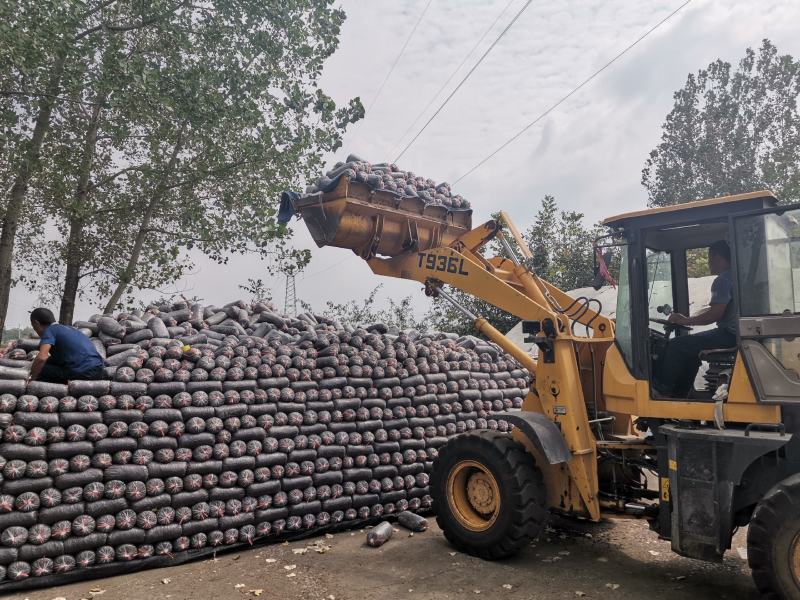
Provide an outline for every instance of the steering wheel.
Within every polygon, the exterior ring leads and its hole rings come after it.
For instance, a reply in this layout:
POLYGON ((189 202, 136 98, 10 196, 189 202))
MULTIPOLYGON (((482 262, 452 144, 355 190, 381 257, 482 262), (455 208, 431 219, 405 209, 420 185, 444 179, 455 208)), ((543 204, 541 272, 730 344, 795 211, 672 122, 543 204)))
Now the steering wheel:
POLYGON ((691 331, 693 327, 684 325, 671 322, 665 319, 655 318, 648 319, 652 322, 660 324, 664 326, 665 332, 669 333, 673 331, 679 331, 677 330, 687 331, 691 331))

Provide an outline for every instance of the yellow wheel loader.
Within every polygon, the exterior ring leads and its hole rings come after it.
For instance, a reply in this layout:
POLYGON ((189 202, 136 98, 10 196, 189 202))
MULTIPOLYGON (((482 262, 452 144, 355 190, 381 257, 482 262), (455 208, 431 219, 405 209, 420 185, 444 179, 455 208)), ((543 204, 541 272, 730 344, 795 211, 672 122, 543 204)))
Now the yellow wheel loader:
POLYGON ((370 188, 344 177, 333 191, 296 200, 294 210, 304 219, 317 244, 349 248, 365 259, 375 274, 420 281, 428 294, 441 296, 474 321, 475 330, 516 358, 533 376, 522 410, 497 415, 514 425, 510 434, 479 430, 456 436, 443 447, 434 463, 431 485, 439 525, 454 547, 489 560, 513 555, 540 532, 550 512, 592 521, 621 516, 643 519, 682 556, 720 562, 737 528, 748 524, 748 558, 758 590, 770 598, 800 599, 800 441, 793 438, 800 425, 800 206, 779 206, 770 191, 741 194, 624 214, 604 221, 611 234, 597 243, 612 250, 619 263, 615 320, 603 315, 598 301, 571 297, 539 277, 531 267, 531 251, 505 214, 472 229, 469 212, 453 211, 370 188), (653 375, 671 343, 692 331, 663 319, 669 308, 688 315, 691 299, 686 260, 721 239, 729 243, 738 332, 733 347, 705 349, 699 358, 708 367, 686 395, 671 398, 658 392, 653 375), (445 283, 480 298, 520 318, 535 352, 526 352, 482 318, 469 312, 446 292, 445 283), (501 249, 497 256, 486 256, 489 247, 501 249))

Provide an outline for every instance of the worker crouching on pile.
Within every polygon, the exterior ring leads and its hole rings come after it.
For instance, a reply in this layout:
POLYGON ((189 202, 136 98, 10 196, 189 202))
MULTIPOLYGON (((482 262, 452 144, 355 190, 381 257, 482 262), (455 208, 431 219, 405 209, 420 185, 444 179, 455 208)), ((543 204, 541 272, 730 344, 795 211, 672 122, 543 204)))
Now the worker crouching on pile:
POLYGON ((45 308, 36 308, 30 315, 31 325, 40 338, 39 351, 32 364, 29 379, 54 383, 65 383, 69 380, 93 380, 105 378, 103 360, 89 339, 75 328, 56 323, 53 313, 45 308))

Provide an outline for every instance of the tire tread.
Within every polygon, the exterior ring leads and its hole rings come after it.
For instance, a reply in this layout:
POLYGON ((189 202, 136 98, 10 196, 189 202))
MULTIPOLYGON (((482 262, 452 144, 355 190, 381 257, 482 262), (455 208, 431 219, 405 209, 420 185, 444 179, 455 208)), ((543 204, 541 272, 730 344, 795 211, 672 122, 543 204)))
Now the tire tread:
MULTIPOLYGON (((778 532, 786 522, 800 511, 800 474, 795 474, 781 481, 768 491, 756 506, 749 525, 747 538, 748 560, 754 582, 762 597, 771 600, 785 600, 774 566, 774 558, 772 554, 772 547, 778 532)), ((793 598, 800 597, 799 591, 793 598)))
POLYGON ((547 521, 548 513, 545 507, 544 483, 542 475, 523 446, 505 434, 492 431, 480 431, 458 436, 443 447, 433 465, 432 481, 438 481, 447 474, 438 473, 441 465, 445 463, 450 453, 459 451, 464 447, 475 449, 476 453, 491 452, 498 454, 498 458, 505 464, 513 483, 511 523, 499 541, 489 546, 477 546, 466 542, 451 530, 449 519, 445 514, 446 498, 438 497, 439 486, 431 485, 437 512, 437 522, 449 543, 460 551, 488 560, 496 560, 512 556, 537 536, 547 521))

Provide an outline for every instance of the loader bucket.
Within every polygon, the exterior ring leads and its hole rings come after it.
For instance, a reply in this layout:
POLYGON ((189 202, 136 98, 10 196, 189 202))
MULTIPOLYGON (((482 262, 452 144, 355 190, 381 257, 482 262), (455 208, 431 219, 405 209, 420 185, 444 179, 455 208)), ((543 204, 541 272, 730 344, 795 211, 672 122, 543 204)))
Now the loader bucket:
POLYGON ((350 249, 366 260, 377 255, 391 257, 407 252, 421 251, 440 246, 446 246, 471 229, 471 210, 451 210, 441 205, 426 205, 422 199, 415 197, 401 197, 389 191, 373 190, 365 184, 342 177, 336 187, 330 192, 310 196, 296 200, 294 207, 304 220, 315 242, 319 247, 330 246, 350 249))

